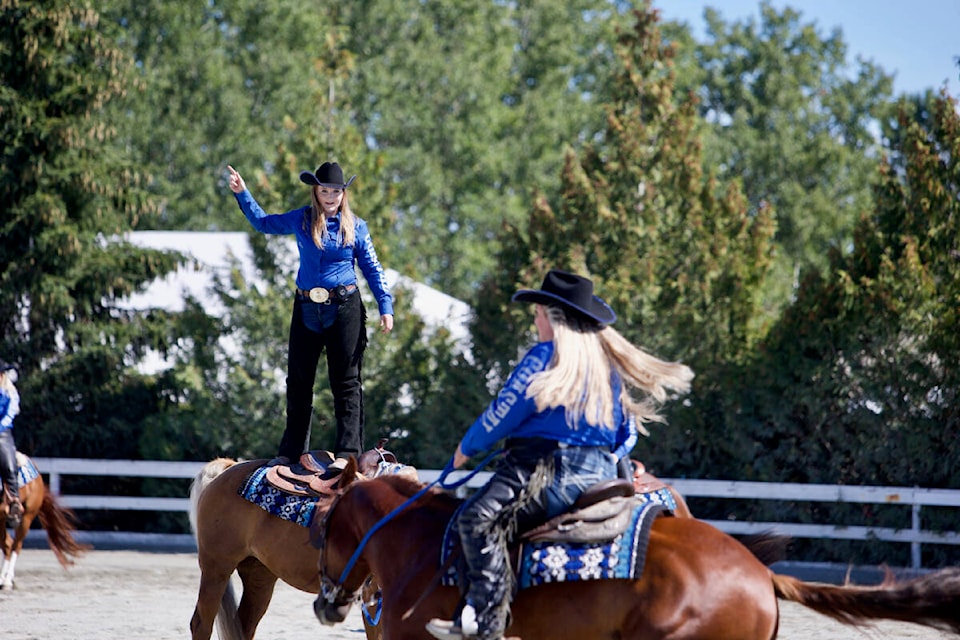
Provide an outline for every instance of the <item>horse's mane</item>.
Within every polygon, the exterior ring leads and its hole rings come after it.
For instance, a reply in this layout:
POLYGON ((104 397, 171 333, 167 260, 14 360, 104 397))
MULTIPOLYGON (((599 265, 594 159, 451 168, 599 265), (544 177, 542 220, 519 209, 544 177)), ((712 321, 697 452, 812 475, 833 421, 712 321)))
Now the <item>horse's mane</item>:
POLYGON ((397 474, 379 476, 378 481, 392 486, 394 490, 406 497, 410 497, 423 488, 424 484, 418 480, 414 480, 410 477, 397 474))
MULTIPOLYGON (((405 498, 409 498, 425 488, 425 483, 414 480, 407 476, 399 475, 387 475, 378 477, 372 481, 379 482, 387 485, 405 498)), ((451 509, 456 507, 460 500, 446 491, 436 486, 432 486, 418 499, 418 503, 429 505, 444 509, 451 509)))

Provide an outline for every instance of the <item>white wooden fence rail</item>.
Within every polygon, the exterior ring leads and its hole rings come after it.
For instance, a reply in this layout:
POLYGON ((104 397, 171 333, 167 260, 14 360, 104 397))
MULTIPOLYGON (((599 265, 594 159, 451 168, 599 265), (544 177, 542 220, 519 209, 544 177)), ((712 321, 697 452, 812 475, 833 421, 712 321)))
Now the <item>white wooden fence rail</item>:
MULTIPOLYGON (((685 496, 725 499, 753 499, 782 501, 900 505, 910 510, 910 526, 901 529, 852 526, 836 523, 823 524, 737 521, 733 520, 707 521, 729 534, 750 534, 770 531, 793 537, 858 540, 873 539, 911 544, 911 568, 921 569, 921 544, 960 545, 960 532, 927 530, 922 528, 921 513, 923 506, 960 508, 960 490, 930 489, 914 487, 862 486, 726 481, 722 480, 665 479, 685 496)), ((186 512, 190 509, 187 496, 173 497, 102 496, 61 494, 61 480, 64 475, 153 477, 162 478, 193 478, 206 462, 112 460, 34 457, 34 461, 61 503, 73 509, 133 510, 186 512)), ((110 532, 82 532, 87 541, 107 540, 118 535, 110 532)), ((480 472, 467 483, 468 489, 482 486, 489 476, 489 472, 480 472)), ((441 472, 437 470, 420 470, 420 479, 425 482, 435 481, 441 472)), ((180 539, 188 536, 157 536, 158 540, 180 539)), ((462 478, 466 472, 451 473, 450 481, 462 478)))

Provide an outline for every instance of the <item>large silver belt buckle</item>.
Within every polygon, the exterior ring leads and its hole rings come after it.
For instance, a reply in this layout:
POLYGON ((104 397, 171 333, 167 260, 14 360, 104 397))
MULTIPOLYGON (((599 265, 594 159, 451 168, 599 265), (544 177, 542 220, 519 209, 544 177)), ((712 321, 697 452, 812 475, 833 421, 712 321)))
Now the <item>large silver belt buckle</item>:
POLYGON ((316 303, 324 303, 328 301, 330 297, 329 292, 326 288, 318 287, 310 289, 308 296, 310 300, 316 303))

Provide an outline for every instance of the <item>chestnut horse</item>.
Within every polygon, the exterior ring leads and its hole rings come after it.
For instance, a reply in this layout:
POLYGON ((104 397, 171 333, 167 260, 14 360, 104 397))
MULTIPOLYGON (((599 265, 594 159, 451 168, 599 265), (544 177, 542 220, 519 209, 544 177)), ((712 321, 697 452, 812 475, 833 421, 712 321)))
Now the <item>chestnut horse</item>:
MULTIPOLYGON (((46 532, 48 544, 62 566, 67 568, 90 547, 77 543, 72 536, 76 523, 76 519, 73 511, 60 505, 48 488, 32 460, 22 452, 17 452, 18 474, 30 480, 19 487, 19 496, 24 508, 24 514, 12 538, 4 526, 3 535, 3 558, 0 564, 0 589, 13 589, 15 582, 15 570, 18 557, 22 549, 25 538, 34 520, 39 516, 41 525, 46 532)), ((8 512, 8 505, 4 496, 0 509, 0 523, 6 523, 8 512)))
MULTIPOLYGON (((240 495, 240 489, 251 474, 265 464, 266 460, 239 461, 220 457, 206 464, 193 481, 190 492, 190 522, 197 541, 199 567, 201 572, 198 597, 190 625, 193 640, 209 640, 215 621, 221 640, 252 639, 269 605, 278 579, 304 592, 319 593, 320 584, 316 569, 319 553, 310 543, 310 533, 307 527, 270 514, 240 495), (242 595, 238 606, 230 578, 234 572, 238 572, 242 586, 242 595)), ((351 458, 341 477, 357 478, 357 461, 351 458)), ((376 628, 365 619, 368 640, 379 638, 376 628)), ((320 501, 315 509, 329 507, 320 501)), ((369 588, 376 592, 376 584, 369 588)))
MULTIPOLYGON (((692 518, 659 517, 652 524, 642 578, 634 580, 620 579, 551 583, 520 590, 511 605, 512 619, 507 634, 527 640, 600 638, 694 640, 770 640, 777 636, 779 616, 777 597, 793 601, 848 624, 868 626, 875 619, 902 620, 960 633, 960 568, 948 568, 907 582, 868 587, 811 583, 774 573, 737 540, 704 522, 692 518)), ((400 640, 427 637, 424 626, 432 618, 452 618, 460 596, 458 588, 438 585, 439 551, 446 524, 460 501, 432 486, 407 508, 394 512, 425 486, 400 477, 385 477, 347 485, 322 522, 315 519, 315 543, 321 548, 318 566, 323 594, 313 605, 318 619, 327 626, 342 621, 368 573, 376 574, 383 592, 382 630, 384 640, 400 640), (342 584, 338 580, 363 540, 365 544, 342 584)))
MULTIPOLYGON (((231 459, 221 458, 209 462, 197 475, 191 487, 191 525, 196 536, 201 577, 198 598, 190 625, 193 640, 209 640, 215 623, 223 640, 252 638, 271 600, 275 583, 279 579, 296 588, 311 593, 319 593, 320 583, 316 570, 318 553, 310 543, 309 529, 271 515, 239 495, 240 489, 252 472, 261 467, 263 460, 240 463, 231 459), (243 592, 239 607, 229 578, 235 571, 239 574, 243 587, 243 592)), ((364 622, 368 640, 379 639, 377 583, 369 579, 365 584, 361 600, 368 609, 364 622)), ((382 450, 383 441, 374 449, 361 456, 359 467, 371 477, 376 473, 376 456, 370 457, 373 452, 382 450)), ((645 473, 641 464, 635 462, 635 484, 641 486, 657 482, 656 478, 645 473)), ((689 516, 689 511, 681 495, 668 486, 677 504, 676 514, 689 516)), ((359 477, 357 466, 348 466, 341 475, 344 486, 359 477)), ((330 504, 318 504, 321 513, 330 504)))

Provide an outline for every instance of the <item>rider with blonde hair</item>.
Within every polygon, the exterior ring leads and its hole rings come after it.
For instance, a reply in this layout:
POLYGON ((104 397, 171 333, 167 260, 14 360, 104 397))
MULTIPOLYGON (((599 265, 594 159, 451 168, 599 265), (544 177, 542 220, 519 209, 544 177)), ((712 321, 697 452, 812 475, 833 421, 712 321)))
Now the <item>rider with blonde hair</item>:
POLYGON ((18 525, 23 514, 23 508, 19 495, 18 470, 16 458, 16 446, 13 434, 13 419, 18 415, 20 406, 20 397, 15 385, 16 375, 15 366, 0 359, 0 476, 8 505, 7 525, 14 528, 18 525))
POLYGON ((513 584, 506 548, 513 536, 567 510, 590 485, 617 476, 617 461, 628 456, 645 422, 663 422, 657 408, 671 391, 686 393, 694 374, 685 364, 663 361, 633 345, 610 326, 617 318, 611 307, 593 293, 593 283, 586 277, 551 269, 539 290, 519 290, 511 300, 535 303, 535 323, 540 341, 523 356, 496 398, 465 433, 454 455, 453 466, 459 468, 472 456, 491 449, 505 437, 505 452, 488 483, 467 500, 455 522, 467 567, 464 605, 453 620, 431 619, 426 630, 441 640, 465 638, 500 639, 505 629, 513 584), (630 396, 631 388, 641 392, 639 400, 630 396))

